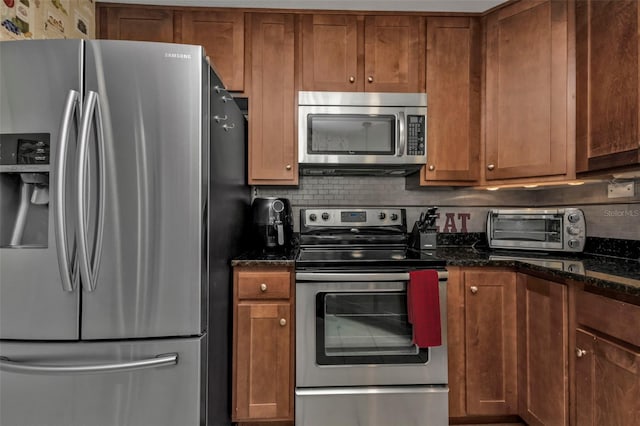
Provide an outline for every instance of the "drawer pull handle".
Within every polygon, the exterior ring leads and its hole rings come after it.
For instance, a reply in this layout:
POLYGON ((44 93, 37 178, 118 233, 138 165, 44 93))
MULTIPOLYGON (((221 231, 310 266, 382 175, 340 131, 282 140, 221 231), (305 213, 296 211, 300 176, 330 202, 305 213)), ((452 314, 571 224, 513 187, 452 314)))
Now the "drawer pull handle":
POLYGON ((493 164, 489 164, 487 167, 487 168, 489 171, 493 171, 495 169, 495 165, 493 164))
POLYGON ((280 326, 284 327, 287 323, 287 320, 285 318, 281 318, 279 322, 280 326))
POLYGON ((577 358, 581 358, 587 354, 587 351, 579 348, 576 348, 576 354, 577 358))
POLYGON ((478 292, 478 287, 476 286, 472 286, 471 285, 470 290, 472 294, 477 294, 478 292))
POLYGON ((264 283, 263 282, 260 286, 260 290, 263 292, 266 292, 267 290, 267 285, 264 283))

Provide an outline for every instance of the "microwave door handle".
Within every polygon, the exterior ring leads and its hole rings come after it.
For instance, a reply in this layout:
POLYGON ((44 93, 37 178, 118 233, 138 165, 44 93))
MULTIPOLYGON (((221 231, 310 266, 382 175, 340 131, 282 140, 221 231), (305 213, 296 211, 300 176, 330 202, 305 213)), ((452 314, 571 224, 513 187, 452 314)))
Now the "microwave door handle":
POLYGON ((405 115, 403 111, 398 113, 397 127, 398 149, 396 156, 401 157, 404 155, 406 142, 405 119, 405 115))

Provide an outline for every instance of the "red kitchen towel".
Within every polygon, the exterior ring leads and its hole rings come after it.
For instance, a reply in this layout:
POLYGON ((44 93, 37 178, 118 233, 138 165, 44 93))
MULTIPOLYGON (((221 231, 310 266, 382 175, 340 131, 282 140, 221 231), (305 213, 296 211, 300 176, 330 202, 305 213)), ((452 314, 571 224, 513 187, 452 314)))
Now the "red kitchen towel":
POLYGON ((408 320, 413 326, 413 341, 418 347, 423 348, 435 346, 440 346, 442 343, 440 313, 439 286, 438 273, 434 270, 420 270, 416 271, 411 271, 407 291, 407 302, 408 320))

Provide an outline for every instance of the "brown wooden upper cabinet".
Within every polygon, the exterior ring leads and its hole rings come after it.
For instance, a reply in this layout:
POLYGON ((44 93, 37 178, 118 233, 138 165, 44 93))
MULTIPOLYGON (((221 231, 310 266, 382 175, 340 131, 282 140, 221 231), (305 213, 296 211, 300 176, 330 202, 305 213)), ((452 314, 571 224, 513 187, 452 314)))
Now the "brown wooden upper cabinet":
POLYGON ((205 50, 218 74, 228 90, 240 92, 244 91, 244 12, 228 12, 205 10, 189 10, 184 12, 178 12, 180 17, 180 39, 175 42, 200 45, 204 46, 205 50))
POLYGON ((427 145, 427 166, 421 170, 421 185, 437 184, 470 185, 478 181, 480 173, 480 123, 481 99, 480 95, 482 66, 481 33, 480 23, 477 18, 461 17, 429 17, 426 26, 426 91, 428 96, 427 145))
POLYGON ((486 21, 486 133, 484 174, 487 181, 506 180, 516 178, 536 178, 540 180, 573 179, 575 174, 574 146, 570 110, 574 90, 568 83, 569 77, 568 2, 547 0, 541 1, 531 0, 510 5, 488 15, 486 21))
POLYGON ((625 166, 631 166, 640 164, 639 123, 640 119, 639 76, 639 2, 635 0, 615 0, 611 1, 577 0, 576 6, 576 76, 577 130, 576 134, 577 172, 588 172, 625 166))
POLYGON ((102 39, 147 41, 168 42, 174 42, 174 19, 173 10, 168 8, 142 7, 102 7, 98 6, 98 12, 97 14, 99 21, 97 32, 97 38, 102 39))
POLYGON ((250 29, 250 73, 249 108, 251 116, 249 122, 249 185, 294 185, 298 183, 297 144, 295 124, 294 56, 295 52, 294 14, 268 14, 254 13, 249 15, 250 29))
POLYGON ((424 18, 417 16, 385 16, 330 15, 301 15, 301 82, 302 90, 393 92, 425 92, 424 62, 424 45, 425 41, 424 18))
POLYGON ((201 8, 195 9, 145 6, 135 7, 98 4, 97 9, 98 23, 97 38, 103 39, 166 42, 203 45, 217 73, 229 91, 244 92, 244 11, 225 11, 201 8))

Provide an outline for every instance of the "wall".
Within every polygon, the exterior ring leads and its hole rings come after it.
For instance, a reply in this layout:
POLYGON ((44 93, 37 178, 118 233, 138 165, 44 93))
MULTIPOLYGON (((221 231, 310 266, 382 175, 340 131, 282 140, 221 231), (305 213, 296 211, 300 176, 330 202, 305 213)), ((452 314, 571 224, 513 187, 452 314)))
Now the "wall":
POLYGON ((80 38, 95 38, 95 0, 0 0, 0 21, 2 25, 0 29, 0 40, 41 39, 80 38))
MULTIPOLYGON (((640 181, 635 181, 635 197, 612 199, 607 198, 607 182, 590 183, 581 186, 543 189, 516 189, 492 191, 463 188, 435 188, 405 189, 405 178, 375 177, 314 177, 300 176, 300 185, 296 188, 272 187, 254 187, 254 196, 262 197, 273 196, 285 197, 291 200, 295 219, 299 218, 299 208, 314 206, 401 206, 407 208, 407 219, 410 227, 426 206, 439 206, 440 217, 436 223, 442 232, 484 232, 487 210, 493 207, 546 207, 577 206, 585 212, 588 236, 640 240, 640 181)), ((297 220, 294 228, 298 230, 297 220)))

